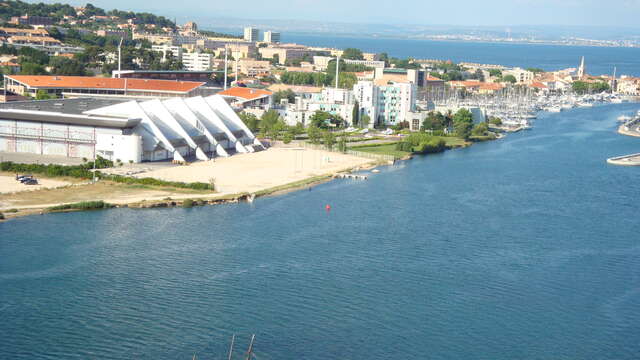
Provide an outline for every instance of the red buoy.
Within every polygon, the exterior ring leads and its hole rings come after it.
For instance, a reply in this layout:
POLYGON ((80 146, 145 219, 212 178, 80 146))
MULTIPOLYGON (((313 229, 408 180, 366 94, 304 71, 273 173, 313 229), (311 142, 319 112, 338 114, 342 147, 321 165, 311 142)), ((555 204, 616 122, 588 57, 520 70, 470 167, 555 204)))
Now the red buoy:
POLYGON ((331 209, 331 207, 328 203, 325 208, 328 213, 331 209))

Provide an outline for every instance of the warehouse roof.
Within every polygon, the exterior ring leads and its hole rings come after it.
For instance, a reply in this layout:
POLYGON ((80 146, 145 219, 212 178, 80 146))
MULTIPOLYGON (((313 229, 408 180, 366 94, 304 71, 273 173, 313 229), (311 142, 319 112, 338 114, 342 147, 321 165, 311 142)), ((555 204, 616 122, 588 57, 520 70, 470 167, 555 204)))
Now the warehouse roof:
POLYGON ((139 79, 105 78, 94 77, 74 76, 51 76, 29 75, 10 75, 5 78, 13 80, 31 88, 90 89, 120 90, 137 91, 163 92, 182 93, 188 93, 204 85, 204 82, 139 79))

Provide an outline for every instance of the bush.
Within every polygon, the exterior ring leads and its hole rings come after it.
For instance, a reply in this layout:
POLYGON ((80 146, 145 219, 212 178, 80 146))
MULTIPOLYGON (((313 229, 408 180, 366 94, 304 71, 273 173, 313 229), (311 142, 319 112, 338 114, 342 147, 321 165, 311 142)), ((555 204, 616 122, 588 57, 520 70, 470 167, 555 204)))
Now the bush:
POLYGON ((408 141, 397 142, 395 149, 399 151, 410 152, 414 151, 413 150, 413 145, 408 141))
POLYGON ((74 210, 89 210, 106 209, 114 207, 114 205, 105 202, 101 200, 99 201, 93 201, 81 202, 69 204, 60 205, 48 208, 47 210, 53 212, 57 211, 74 210))
POLYGON ((0 214, 0 220, 4 220, 5 218, 3 214, 1 212, 0 214))
POLYGON ((194 201, 191 199, 185 199, 182 204, 182 207, 185 208, 190 208, 194 206, 194 201))
POLYGON ((432 153, 437 153, 442 152, 446 149, 446 144, 444 140, 435 138, 424 142, 419 145, 416 152, 423 153, 423 154, 432 153))

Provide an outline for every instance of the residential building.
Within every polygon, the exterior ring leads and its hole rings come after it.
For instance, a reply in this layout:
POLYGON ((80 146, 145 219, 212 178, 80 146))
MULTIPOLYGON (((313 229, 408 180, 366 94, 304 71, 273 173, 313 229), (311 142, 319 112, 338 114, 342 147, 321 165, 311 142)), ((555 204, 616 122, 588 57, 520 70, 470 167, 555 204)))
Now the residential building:
POLYGON ((106 36, 123 38, 126 39, 129 37, 129 33, 125 31, 115 30, 98 30, 95 32, 97 36, 107 37, 106 36))
POLYGON ((209 53, 192 52, 194 53, 182 53, 182 60, 183 68, 188 71, 206 71, 212 69, 212 65, 213 55, 209 53))
POLYGON ((161 52, 162 54, 162 60, 165 61, 167 60, 167 55, 169 54, 176 60, 182 60, 182 55, 184 51, 181 46, 177 46, 166 44, 162 44, 158 45, 154 44, 152 47, 152 51, 161 52))
POLYGON ((259 41, 259 29, 252 27, 245 27, 244 30, 244 40, 250 42, 255 42, 259 41))
POLYGON ((53 25, 54 21, 52 17, 37 16, 23 15, 25 16, 12 17, 10 23, 18 25, 53 25))
POLYGON ((49 37, 48 31, 44 29, 24 29, 16 28, 0 27, 0 36, 4 37, 19 36, 42 37, 49 37))
POLYGON ((29 153, 64 156, 74 158, 94 158, 98 155, 113 161, 133 162, 171 160, 183 162, 190 156, 205 161, 217 156, 229 156, 234 152, 245 153, 263 150, 262 145, 221 96, 214 95, 207 97, 174 98, 162 100, 156 99, 142 101, 115 99, 90 99, 86 98, 15 102, 0 105, 0 151, 29 153))
POLYGON ((13 45, 31 45, 52 46, 57 46, 62 45, 60 41, 54 38, 47 36, 13 36, 7 39, 7 43, 13 45))
POLYGON ((271 46, 257 49, 264 59, 272 59, 277 57, 279 64, 283 65, 292 60, 301 59, 306 57, 311 58, 315 55, 315 51, 310 50, 303 46, 297 45, 282 45, 278 46, 271 46))
POLYGON ((522 84, 527 84, 533 81, 534 77, 535 74, 533 72, 517 67, 516 68, 504 70, 502 72, 502 76, 504 77, 508 75, 513 75, 516 79, 517 83, 522 84))
POLYGON ((268 109, 272 107, 273 103, 273 93, 266 90, 243 87, 233 87, 219 93, 218 95, 230 100, 233 107, 238 109, 249 108, 255 108, 268 109))
POLYGON ((376 82, 366 81, 360 81, 354 86, 354 90, 355 99, 358 100, 360 116, 366 115, 370 117, 371 121, 369 127, 380 126, 389 126, 396 125, 404 121, 408 121, 412 112, 415 112, 416 94, 416 84, 408 81, 400 82, 388 82, 380 85, 376 82))
POLYGON ((279 32, 267 31, 264 34, 263 41, 266 43, 280 43, 281 41, 281 35, 279 32))
POLYGON ((52 95, 69 97, 88 96, 137 97, 141 98, 148 97, 187 97, 205 94, 204 82, 196 82, 142 79, 112 78, 105 78, 78 76, 10 75, 4 75, 5 90, 18 95, 27 95, 35 97, 39 89, 52 95))
POLYGON ((249 76, 256 76, 260 74, 270 74, 271 65, 269 61, 261 61, 249 59, 243 59, 238 62, 239 64, 239 71, 243 74, 249 76))
POLYGON ((331 88, 324 88, 320 93, 310 93, 298 95, 294 103, 292 104, 287 103, 285 107, 285 113, 284 117, 285 121, 288 125, 293 126, 300 123, 304 126, 310 125, 309 120, 316 111, 320 111, 327 112, 333 115, 338 115, 345 120, 347 126, 353 125, 353 112, 355 104, 354 92, 352 90, 331 88))
POLYGON ((617 92, 623 94, 636 96, 640 95, 640 77, 633 77, 623 76, 617 80, 617 92))
MULTIPOLYGON (((385 68, 385 61, 364 60, 340 59, 347 64, 361 65, 373 68, 385 68)), ((330 61, 335 61, 337 57, 323 56, 313 56, 313 63, 316 69, 322 71, 326 70, 330 61)))

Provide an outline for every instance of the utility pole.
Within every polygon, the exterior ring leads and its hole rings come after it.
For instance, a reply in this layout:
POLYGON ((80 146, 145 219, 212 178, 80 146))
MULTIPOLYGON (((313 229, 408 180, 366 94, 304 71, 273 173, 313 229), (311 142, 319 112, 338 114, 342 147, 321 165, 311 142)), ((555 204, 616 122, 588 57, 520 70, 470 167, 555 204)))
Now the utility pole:
POLYGON ((335 88, 338 89, 339 85, 339 66, 340 56, 338 55, 336 59, 336 75, 335 88))
POLYGON ((118 78, 122 77, 120 73, 122 69, 121 66, 121 51, 123 40, 122 36, 118 46, 118 78))
POLYGON ((224 90, 227 90, 227 83, 228 65, 228 46, 229 45, 225 44, 225 52, 224 71, 224 90))

